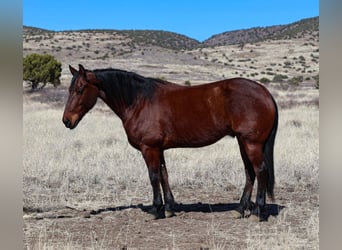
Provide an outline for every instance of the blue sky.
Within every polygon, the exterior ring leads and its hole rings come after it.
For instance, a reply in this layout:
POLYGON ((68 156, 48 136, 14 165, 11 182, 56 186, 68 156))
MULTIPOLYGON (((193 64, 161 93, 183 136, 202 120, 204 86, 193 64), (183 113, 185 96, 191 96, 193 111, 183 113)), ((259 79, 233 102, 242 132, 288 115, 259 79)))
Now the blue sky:
POLYGON ((319 15, 319 0, 283 0, 279 1, 273 0, 266 1, 246 0, 135 0, 99 0, 95 1, 77 0, 60 0, 56 1, 48 0, 23 0, 23 24, 26 25, 58 31, 65 30, 94 29, 142 29, 165 30, 180 33, 200 41, 204 40, 215 34, 233 30, 282 24, 287 24, 302 19, 319 15))

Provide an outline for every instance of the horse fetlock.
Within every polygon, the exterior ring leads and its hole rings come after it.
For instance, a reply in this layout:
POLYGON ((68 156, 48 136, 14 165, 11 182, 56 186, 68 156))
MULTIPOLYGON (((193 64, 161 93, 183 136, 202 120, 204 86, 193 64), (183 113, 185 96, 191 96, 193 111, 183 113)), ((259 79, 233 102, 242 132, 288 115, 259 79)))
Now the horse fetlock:
POLYGON ((172 208, 172 205, 168 204, 166 204, 165 207, 165 217, 168 218, 175 216, 175 213, 172 208))
POLYGON ((152 215, 154 219, 158 219, 165 218, 165 214, 164 210, 162 206, 154 206, 147 212, 152 215))
POLYGON ((267 214, 265 206, 257 206, 257 204, 253 210, 251 210, 251 213, 249 217, 252 221, 266 221, 267 219, 267 214))

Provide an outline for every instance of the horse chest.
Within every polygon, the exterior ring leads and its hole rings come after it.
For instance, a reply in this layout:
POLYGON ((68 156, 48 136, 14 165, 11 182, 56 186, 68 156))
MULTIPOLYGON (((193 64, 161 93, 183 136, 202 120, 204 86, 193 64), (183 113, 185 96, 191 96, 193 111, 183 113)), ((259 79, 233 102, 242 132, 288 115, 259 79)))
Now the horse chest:
POLYGON ((134 148, 140 149, 142 145, 147 145, 153 147, 161 144, 162 138, 162 132, 156 114, 152 114, 151 110, 147 111, 147 113, 145 109, 145 111, 141 111, 134 114, 130 118, 123 122, 124 128, 129 142, 134 148))

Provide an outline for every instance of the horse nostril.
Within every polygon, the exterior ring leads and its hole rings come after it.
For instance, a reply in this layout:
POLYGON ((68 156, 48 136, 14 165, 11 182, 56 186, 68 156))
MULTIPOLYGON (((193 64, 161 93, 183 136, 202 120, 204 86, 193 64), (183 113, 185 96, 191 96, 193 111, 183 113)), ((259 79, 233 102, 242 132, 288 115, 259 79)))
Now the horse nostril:
POLYGON ((71 121, 70 120, 66 118, 67 119, 63 119, 63 122, 67 128, 70 128, 71 126, 71 121))

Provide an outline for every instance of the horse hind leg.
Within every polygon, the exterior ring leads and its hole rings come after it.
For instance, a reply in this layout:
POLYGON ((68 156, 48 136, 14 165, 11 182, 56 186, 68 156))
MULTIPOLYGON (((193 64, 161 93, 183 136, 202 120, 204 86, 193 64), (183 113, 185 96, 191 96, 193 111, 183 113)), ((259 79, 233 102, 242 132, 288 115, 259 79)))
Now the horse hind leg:
POLYGON ((255 180, 255 173, 253 167, 253 165, 249 159, 247 154, 245 150, 245 147, 242 141, 238 138, 238 139, 240 150, 241 157, 243 161, 245 169, 246 181, 241 199, 240 200, 240 204, 237 210, 238 213, 234 216, 237 217, 245 217, 245 210, 251 210, 254 208, 254 204, 251 201, 251 197, 255 180))
POLYGON ((259 143, 251 143, 249 142, 244 144, 246 153, 247 156, 252 165, 255 175, 257 179, 257 187, 256 202, 254 207, 252 210, 252 215, 255 215, 261 219, 262 215, 265 211, 266 199, 266 194, 268 178, 268 174, 264 159, 263 148, 263 144, 259 143))

